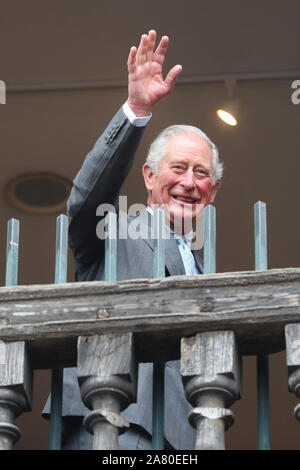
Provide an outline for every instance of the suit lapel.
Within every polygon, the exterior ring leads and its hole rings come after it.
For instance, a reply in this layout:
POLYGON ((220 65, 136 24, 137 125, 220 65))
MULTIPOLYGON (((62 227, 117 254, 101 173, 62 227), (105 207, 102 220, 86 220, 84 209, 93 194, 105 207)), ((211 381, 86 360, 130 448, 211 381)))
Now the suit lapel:
POLYGON ((166 240, 165 247, 165 264, 168 270, 170 275, 183 275, 185 274, 185 270, 181 256, 176 242, 174 238, 170 238, 172 239, 166 240))
POLYGON ((204 273, 204 269, 202 260, 200 255, 198 251, 196 250, 192 250, 192 253, 194 257, 196 266, 201 274, 204 273))

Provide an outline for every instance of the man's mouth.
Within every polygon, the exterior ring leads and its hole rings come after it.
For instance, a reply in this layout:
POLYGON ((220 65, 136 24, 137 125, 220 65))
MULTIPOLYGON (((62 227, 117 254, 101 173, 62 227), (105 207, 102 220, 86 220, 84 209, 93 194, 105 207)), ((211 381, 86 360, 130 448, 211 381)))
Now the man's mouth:
POLYGON ((176 200, 177 200, 187 203, 191 204, 195 204, 200 201, 197 200, 189 197, 177 196, 171 196, 176 200))

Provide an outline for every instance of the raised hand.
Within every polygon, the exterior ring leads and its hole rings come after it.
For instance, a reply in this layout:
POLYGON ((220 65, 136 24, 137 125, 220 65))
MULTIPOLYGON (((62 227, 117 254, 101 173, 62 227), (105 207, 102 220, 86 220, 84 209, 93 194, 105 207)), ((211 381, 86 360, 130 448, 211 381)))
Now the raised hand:
POLYGON ((150 30, 148 35, 143 34, 138 48, 132 47, 130 51, 127 64, 129 73, 128 80, 128 104, 137 116, 145 116, 149 115, 154 105, 172 91, 178 76, 182 69, 181 65, 174 66, 169 72, 164 80, 162 74, 162 68, 169 40, 168 36, 163 36, 156 50, 154 52, 156 37, 156 31, 150 30))

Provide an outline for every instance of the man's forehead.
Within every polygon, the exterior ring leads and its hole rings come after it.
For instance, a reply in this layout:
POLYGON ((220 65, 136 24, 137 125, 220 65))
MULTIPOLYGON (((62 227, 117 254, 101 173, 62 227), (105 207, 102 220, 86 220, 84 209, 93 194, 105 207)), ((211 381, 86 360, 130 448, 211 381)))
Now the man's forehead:
POLYGON ((187 157, 191 152, 196 156, 194 157, 199 156, 199 159, 205 159, 209 163, 213 163, 213 150, 210 144, 200 135, 193 133, 183 133, 181 134, 169 136, 166 145, 166 156, 171 156, 175 158, 184 157, 186 152, 187 157))

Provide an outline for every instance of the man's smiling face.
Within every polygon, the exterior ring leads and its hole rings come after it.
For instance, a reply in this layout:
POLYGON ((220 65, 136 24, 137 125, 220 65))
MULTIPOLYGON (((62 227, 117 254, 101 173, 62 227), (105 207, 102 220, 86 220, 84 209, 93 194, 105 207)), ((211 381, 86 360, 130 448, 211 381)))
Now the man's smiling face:
POLYGON ((166 152, 159 165, 157 175, 154 174, 147 163, 143 166, 143 171, 146 187, 149 193, 148 202, 149 205, 157 205, 163 208, 165 212, 171 228, 174 229, 174 225, 179 220, 183 218, 189 221, 194 222, 201 212, 201 208, 213 202, 220 183, 213 185, 214 170, 213 165, 213 153, 209 144, 198 135, 191 133, 176 135, 169 137, 166 146, 166 152))

